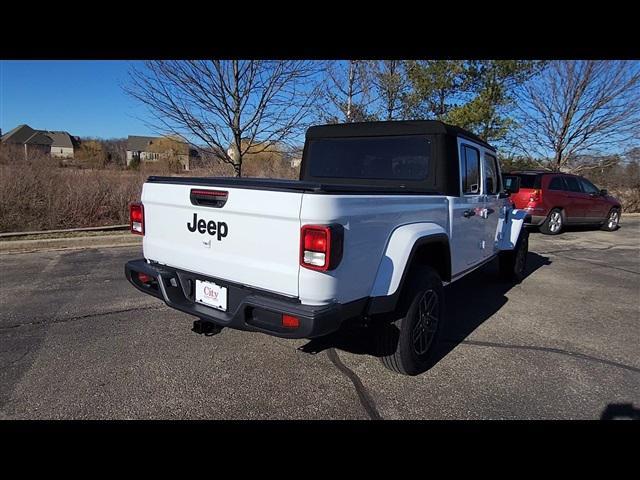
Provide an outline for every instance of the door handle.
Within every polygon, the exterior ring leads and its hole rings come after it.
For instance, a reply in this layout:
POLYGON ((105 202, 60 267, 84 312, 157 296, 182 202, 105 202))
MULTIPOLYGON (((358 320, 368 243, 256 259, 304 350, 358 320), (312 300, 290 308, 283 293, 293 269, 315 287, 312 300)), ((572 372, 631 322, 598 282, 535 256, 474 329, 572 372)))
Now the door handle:
POLYGON ((466 218, 469 218, 477 214, 475 212, 474 210, 467 210, 463 212, 463 216, 466 218))

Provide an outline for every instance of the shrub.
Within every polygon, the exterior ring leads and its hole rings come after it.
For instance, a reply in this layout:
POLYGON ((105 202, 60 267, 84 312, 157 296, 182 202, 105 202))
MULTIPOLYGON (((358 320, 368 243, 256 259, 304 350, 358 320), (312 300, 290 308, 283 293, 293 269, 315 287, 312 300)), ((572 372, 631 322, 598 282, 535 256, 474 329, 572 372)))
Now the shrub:
POLYGON ((138 200, 145 177, 138 173, 131 172, 61 168, 41 162, 30 161, 12 165, 0 164, 0 231, 6 232, 11 231, 43 230, 122 224, 128 223, 128 203, 138 200))

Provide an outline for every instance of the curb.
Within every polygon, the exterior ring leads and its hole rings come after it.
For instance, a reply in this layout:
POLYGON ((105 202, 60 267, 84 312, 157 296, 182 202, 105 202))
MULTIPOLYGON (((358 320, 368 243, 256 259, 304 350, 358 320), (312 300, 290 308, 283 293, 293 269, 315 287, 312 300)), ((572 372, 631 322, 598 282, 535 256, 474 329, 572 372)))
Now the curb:
POLYGON ((87 237, 80 237, 64 238, 4 241, 0 242, 0 254, 19 253, 24 253, 49 250, 68 249, 103 248, 125 246, 142 246, 142 238, 127 232, 126 234, 120 235, 110 235, 87 237))
POLYGON ((108 231, 129 230, 129 224, 125 224, 123 225, 118 225, 95 227, 87 227, 52 230, 36 231, 16 232, 6 232, 0 233, 0 238, 7 238, 42 235, 47 235, 61 233, 88 232, 103 231, 107 232, 108 231))

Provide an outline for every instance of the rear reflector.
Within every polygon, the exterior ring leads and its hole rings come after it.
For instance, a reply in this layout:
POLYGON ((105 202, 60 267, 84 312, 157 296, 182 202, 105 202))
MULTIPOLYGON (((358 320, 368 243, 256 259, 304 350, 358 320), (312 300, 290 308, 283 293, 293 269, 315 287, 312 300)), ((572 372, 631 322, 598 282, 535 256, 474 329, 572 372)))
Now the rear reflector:
POLYGON ((149 283, 155 280, 154 278, 142 272, 138 272, 138 278, 140 281, 141 282, 145 284, 149 283))
POLYGON ((131 233, 140 235, 144 235, 144 209, 142 203, 134 203, 130 205, 130 229, 131 233))
POLYGON ((299 320, 297 317, 285 314, 283 314, 282 317, 282 326, 286 328, 298 328, 300 324, 299 320))

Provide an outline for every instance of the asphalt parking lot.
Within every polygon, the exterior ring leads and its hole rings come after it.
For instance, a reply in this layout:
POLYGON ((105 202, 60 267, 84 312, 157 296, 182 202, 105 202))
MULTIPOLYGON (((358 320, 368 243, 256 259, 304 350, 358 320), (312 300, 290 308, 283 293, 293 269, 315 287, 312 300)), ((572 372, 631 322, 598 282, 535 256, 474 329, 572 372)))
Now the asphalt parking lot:
POLYGON ((489 265, 447 288, 449 314, 439 361, 431 370, 417 377, 404 377, 388 372, 370 352, 368 338, 346 330, 323 341, 285 340, 260 334, 225 330, 212 338, 191 333, 192 317, 170 309, 158 300, 136 291, 123 277, 123 262, 142 255, 137 246, 0 255, 0 419, 541 419, 598 419, 608 407, 629 404, 640 409, 640 216, 622 218, 621 228, 615 233, 581 229, 553 237, 531 233, 527 279, 514 287, 497 281, 496 265, 489 265))

